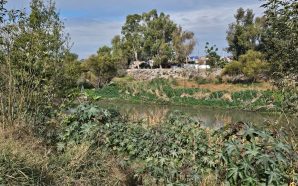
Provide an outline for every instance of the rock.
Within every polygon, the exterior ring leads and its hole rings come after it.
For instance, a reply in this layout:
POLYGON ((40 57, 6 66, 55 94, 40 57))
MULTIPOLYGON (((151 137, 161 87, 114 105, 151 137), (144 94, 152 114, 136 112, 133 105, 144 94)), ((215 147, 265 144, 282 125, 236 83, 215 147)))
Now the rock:
POLYGON ((177 79, 188 79, 205 78, 212 79, 217 77, 221 72, 222 71, 217 69, 215 70, 205 70, 191 69, 178 68, 174 69, 129 69, 126 71, 128 76, 130 76, 137 80, 151 80, 157 78, 163 78, 168 79, 172 78, 177 79))

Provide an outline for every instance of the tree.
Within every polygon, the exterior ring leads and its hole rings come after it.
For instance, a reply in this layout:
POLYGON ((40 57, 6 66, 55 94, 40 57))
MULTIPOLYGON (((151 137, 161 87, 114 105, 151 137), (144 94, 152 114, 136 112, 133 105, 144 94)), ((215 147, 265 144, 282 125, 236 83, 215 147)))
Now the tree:
POLYGON ((254 15, 253 10, 249 9, 245 11, 243 8, 239 8, 234 16, 236 20, 235 22, 229 25, 229 28, 227 32, 227 36, 226 38, 228 42, 229 47, 228 45, 227 51, 232 53, 233 56, 235 60, 238 60, 240 55, 246 54, 245 53, 249 50, 261 50, 260 48, 262 45, 262 41, 261 37, 262 31, 264 27, 264 18, 258 18, 254 19, 254 15))
POLYGON ((61 69, 63 72, 63 78, 61 78, 59 82, 60 86, 64 91, 62 92, 65 92, 69 90, 70 89, 77 87, 77 83, 82 74, 81 62, 78 59, 78 55, 74 53, 68 52, 67 52, 64 57, 63 64, 63 68, 61 69))
POLYGON ((206 54, 207 60, 207 64, 211 66, 212 67, 221 67, 220 58, 221 57, 217 54, 218 48, 214 45, 209 47, 209 43, 207 42, 205 47, 205 51, 207 55, 206 54))
POLYGON ((156 10, 152 10, 142 15, 143 20, 144 40, 144 50, 143 54, 144 54, 146 60, 154 59, 156 65, 162 66, 167 64, 171 60, 173 55, 171 45, 172 39, 172 35, 177 26, 171 19, 169 15, 165 15, 162 11, 159 15, 156 10))
POLYGON ((296 75, 298 74, 298 48, 298 2, 294 0, 283 1, 279 0, 266 0, 266 3, 262 6, 267 10, 265 11, 267 28, 263 36, 265 48, 265 52, 271 64, 271 70, 277 79, 293 74, 296 75))
POLYGON ((126 68, 128 65, 128 56, 125 55, 124 49, 124 45, 120 35, 116 35, 112 40, 111 45, 112 43, 112 55, 113 61, 114 59, 117 64, 118 68, 126 68))
POLYGON ((256 80, 258 75, 264 72, 267 70, 268 64, 265 60, 264 55, 260 52, 249 50, 245 55, 241 55, 239 59, 239 61, 242 65, 242 71, 244 75, 250 78, 253 78, 253 80, 256 80))
POLYGON ((104 47, 100 47, 97 52, 97 53, 99 56, 103 56, 107 55, 110 56, 112 51, 112 48, 111 48, 107 46, 102 46, 104 47))
MULTIPOLYGON (((67 40, 63 33, 63 24, 60 20, 55 8, 55 4, 50 1, 47 5, 40 0, 32 0, 30 7, 31 10, 29 16, 18 10, 6 10, 4 6, 6 1, 0 1, 1 12, 0 15, 1 19, 0 36, 1 40, 0 44, 1 64, 1 76, 4 78, 0 93, 1 101, 2 105, 1 114, 6 118, 8 123, 15 123, 17 119, 23 118, 30 119, 30 124, 37 124, 39 119, 44 119, 50 114, 47 109, 54 105, 54 100, 60 92, 61 88, 59 82, 63 75, 63 57, 68 50, 66 46, 67 40)), ((40 121, 39 123, 45 123, 40 121)))
POLYGON ((265 48, 264 51, 268 60, 270 63, 272 77, 275 83, 283 93, 284 97, 284 107, 286 110, 298 113, 298 88, 297 84, 298 80, 298 37, 298 2, 295 0, 289 0, 285 1, 279 0, 265 0, 263 7, 265 8, 266 24, 266 29, 263 35, 263 40, 265 48))
POLYGON ((183 31, 181 27, 179 27, 174 31, 173 36, 173 46, 175 54, 175 59, 177 62, 184 63, 184 62, 187 63, 188 61, 188 57, 192 52, 196 44, 194 33, 189 31, 183 31))
POLYGON ((153 59, 155 63, 155 66, 164 66, 169 63, 175 60, 181 62, 187 61, 187 57, 192 51, 195 45, 194 33, 182 30, 182 28, 177 26, 170 18, 170 16, 163 13, 158 14, 157 10, 152 10, 148 12, 141 15, 135 14, 126 16, 126 22, 122 28, 122 32, 123 38, 114 38, 121 41, 121 45, 122 55, 125 56, 128 61, 135 60, 135 61, 142 60, 149 60, 153 59))
POLYGON ((116 61, 112 58, 112 49, 106 46, 104 46, 98 49, 97 55, 93 55, 83 62, 83 67, 87 72, 91 73, 89 78, 92 83, 92 76, 95 76, 94 87, 98 88, 109 82, 112 78, 116 76, 117 72, 117 65, 116 61))
POLYGON ((142 50, 143 42, 142 32, 142 28, 141 24, 142 16, 137 14, 133 14, 135 15, 129 15, 127 16, 126 21, 123 27, 122 28, 122 34, 124 35, 124 39, 126 52, 130 58, 136 61, 139 61, 139 56, 142 50))

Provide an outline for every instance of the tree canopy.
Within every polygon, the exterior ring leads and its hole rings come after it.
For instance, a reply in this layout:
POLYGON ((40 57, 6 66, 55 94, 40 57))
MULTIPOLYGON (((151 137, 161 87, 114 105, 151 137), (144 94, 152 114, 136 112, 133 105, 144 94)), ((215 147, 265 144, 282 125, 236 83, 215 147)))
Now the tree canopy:
POLYGON ((250 9, 244 10, 243 8, 239 8, 234 16, 235 18, 235 22, 229 25, 226 38, 228 43, 227 51, 230 52, 235 60, 238 60, 239 56, 244 54, 249 50, 259 50, 262 45, 262 40, 261 36, 264 26, 264 17, 257 17, 256 19, 252 9, 250 9))
POLYGON ((121 42, 122 55, 127 57, 128 62, 129 61, 150 60, 154 59, 155 65, 162 65, 166 64, 170 62, 184 62, 187 60, 187 56, 191 53, 195 45, 194 33, 187 31, 183 31, 182 28, 175 23, 171 20, 169 15, 167 15, 162 12, 158 14, 157 10, 152 10, 146 13, 138 14, 128 15, 125 23, 122 28, 122 38, 118 36, 117 40, 121 42))

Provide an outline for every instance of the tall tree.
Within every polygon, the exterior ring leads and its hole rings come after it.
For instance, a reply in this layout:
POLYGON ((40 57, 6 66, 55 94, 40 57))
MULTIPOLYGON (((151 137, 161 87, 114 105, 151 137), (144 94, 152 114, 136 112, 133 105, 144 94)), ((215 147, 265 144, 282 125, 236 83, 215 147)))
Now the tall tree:
POLYGON ((195 45, 194 33, 186 31, 183 31, 181 27, 179 27, 171 20, 169 15, 167 15, 162 12, 158 14, 157 10, 155 9, 141 15, 136 14, 127 16, 126 22, 122 28, 122 33, 123 37, 122 42, 122 50, 124 56, 128 56, 128 60, 149 60, 153 59, 155 63, 155 66, 162 66, 166 64, 175 60, 181 62, 187 61, 187 57, 192 51, 195 45))
POLYGON ((118 68, 126 68, 128 65, 128 58, 130 58, 126 55, 125 54, 125 50, 123 42, 120 35, 116 35, 112 40, 111 42, 112 46, 112 57, 115 61, 117 64, 118 68))
POLYGON ((172 35, 177 26, 176 25, 170 18, 170 16, 165 14, 162 11, 159 15, 156 10, 151 10, 151 11, 142 15, 143 19, 144 37, 144 55, 146 56, 147 60, 150 59, 154 59, 155 63, 155 65, 163 65, 169 62, 173 56, 171 46, 172 39, 172 35))
MULTIPOLYGON (((66 38, 63 33, 63 24, 60 20, 55 8, 55 4, 50 1, 47 5, 41 0, 32 0, 30 7, 31 10, 29 16, 21 12, 13 10, 9 11, 4 10, 5 1, 0 1, 1 6, 1 15, 0 50, 3 57, 1 69, 5 84, 1 89, 1 93, 7 92, 8 97, 1 97, 3 103, 7 103, 6 108, 10 108, 8 114, 11 121, 13 121, 15 116, 13 113, 18 112, 18 116, 22 116, 26 112, 26 117, 30 115, 35 118, 44 118, 48 115, 47 108, 53 104, 53 100, 62 89, 60 82, 62 78, 64 65, 63 64, 63 57, 68 50, 66 46, 66 38)), ((37 123, 33 119, 32 124, 37 123)))
POLYGON ((183 32, 182 27, 179 27, 174 31, 173 36, 173 47, 175 54, 175 58, 176 62, 181 63, 188 62, 188 57, 192 52, 194 48, 196 43, 194 35, 194 33, 189 31, 184 31, 183 32))
POLYGON ((294 0, 283 1, 281 0, 266 0, 266 3, 262 6, 267 10, 265 11, 266 17, 267 28, 264 35, 265 51, 269 59, 272 64, 272 71, 278 78, 292 74, 298 74, 298 24, 298 2, 294 0))
POLYGON ((128 15, 126 19, 126 21, 123 27, 122 28, 122 33, 124 36, 124 40, 125 44, 126 52, 129 53, 130 58, 131 58, 136 61, 139 61, 139 56, 142 50, 143 42, 142 28, 141 24, 142 16, 137 14, 133 14, 135 15, 128 15))
POLYGON ((283 91, 284 99, 285 99, 284 104, 286 110, 293 111, 298 115, 298 67, 298 2, 295 0, 289 0, 285 1, 281 0, 265 0, 263 7, 265 8, 266 22, 266 31, 263 36, 264 43, 265 49, 265 53, 268 59, 271 64, 271 73, 276 85, 283 91))
POLYGON ((93 55, 91 56, 83 62, 82 66, 83 66, 85 72, 88 73, 90 77, 88 78, 94 86, 94 87, 98 88, 104 85, 110 81, 117 73, 117 62, 112 56, 112 48, 111 48, 107 46, 103 46, 98 49, 97 55, 93 55))
POLYGON ((239 56, 244 54, 249 50, 259 50, 259 49, 261 45, 261 37, 262 29, 264 25, 261 24, 265 22, 260 21, 265 18, 258 18, 254 19, 254 15, 253 10, 249 9, 245 11, 243 8, 239 8, 236 13, 234 17, 236 18, 235 22, 229 25, 229 28, 227 32, 227 37, 226 37, 229 47, 228 45, 227 51, 232 53, 234 59, 238 60, 239 56))

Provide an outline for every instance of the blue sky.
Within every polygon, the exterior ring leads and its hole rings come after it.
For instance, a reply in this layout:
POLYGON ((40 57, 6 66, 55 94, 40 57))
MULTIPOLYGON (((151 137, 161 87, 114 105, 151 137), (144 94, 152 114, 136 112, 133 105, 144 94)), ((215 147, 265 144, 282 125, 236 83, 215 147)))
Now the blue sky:
MULTIPOLYGON (((262 2, 259 0, 149 0, 74 0, 56 0, 56 5, 61 17, 65 24, 65 31, 70 34, 71 40, 73 42, 72 51, 78 54, 80 58, 86 58, 92 54, 96 53, 97 49, 101 46, 106 45, 110 45, 110 42, 114 35, 120 34, 122 25, 124 24, 126 16, 129 14, 146 12, 152 9, 156 9, 160 12, 162 11, 170 15, 172 19, 186 30, 192 31, 195 33, 198 45, 192 54, 197 55, 204 56, 204 47, 206 42, 217 45, 220 55, 227 55, 222 49, 227 46, 225 38, 228 24, 234 21, 233 16, 238 7, 248 8, 252 8, 257 16, 262 15, 262 10, 260 6, 262 2)), ((9 7, 18 8, 23 8, 28 7, 29 0, 9 0, 9 7)))

